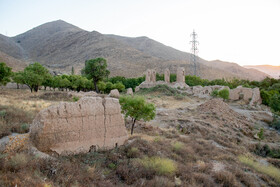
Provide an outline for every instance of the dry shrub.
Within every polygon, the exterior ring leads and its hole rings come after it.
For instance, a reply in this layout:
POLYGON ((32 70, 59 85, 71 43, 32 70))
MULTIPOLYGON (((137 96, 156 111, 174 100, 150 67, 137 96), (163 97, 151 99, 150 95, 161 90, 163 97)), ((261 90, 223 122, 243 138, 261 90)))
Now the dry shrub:
POLYGON ((239 161, 244 164, 245 164, 250 167, 254 169, 259 172, 269 176, 273 178, 279 183, 280 183, 280 170, 277 168, 271 165, 264 165, 258 162, 257 162, 250 158, 245 156, 239 156, 239 161))
POLYGON ((240 182, 246 186, 251 187, 257 186, 256 185, 255 180, 251 175, 247 174, 244 172, 238 169, 234 169, 236 170, 232 172, 234 172, 236 177, 240 182))
POLYGON ((129 160, 126 162, 118 165, 118 166, 116 170, 116 173, 119 179, 120 180, 129 185, 133 184, 141 178, 143 178, 151 180, 155 175, 155 171, 151 170, 145 168, 139 164, 133 161, 134 160, 130 161, 129 160))
POLYGON ((207 187, 217 186, 216 185, 214 181, 211 177, 210 175, 207 175, 203 173, 193 173, 192 175, 192 179, 191 181, 192 185, 196 186, 197 185, 207 187))
POLYGON ((236 186, 240 186, 237 181, 234 175, 231 173, 227 171, 222 171, 218 172, 214 174, 215 182, 217 182, 217 183, 222 185, 223 186, 230 186, 234 187, 236 186))
POLYGON ((136 161, 142 165, 146 169, 155 171, 158 175, 165 175, 170 176, 174 175, 177 170, 175 162, 171 160, 166 158, 154 157, 145 157, 142 159, 137 159, 136 161))
POLYGON ((134 147, 131 147, 131 148, 127 150, 127 154, 126 154, 128 158, 135 158, 139 157, 139 152, 138 148, 134 147))
POLYGON ((35 114, 29 111, 25 111, 21 109, 11 106, 6 106, 0 105, 0 138, 3 138, 1 137, 9 135, 13 132, 21 133, 25 133, 29 131, 29 126, 28 124, 32 123, 33 118, 35 114))
MULTIPOLYGON (((144 186, 160 187, 173 187, 175 186, 174 182, 170 181, 171 180, 167 178, 162 176, 154 176, 156 177, 151 180, 145 181, 143 185, 144 186)), ((136 185, 137 187, 137 184, 136 185)))
POLYGON ((269 158, 268 161, 270 163, 276 167, 280 169, 280 160, 279 159, 269 158))
POLYGON ((30 156, 24 153, 18 153, 16 154, 10 158, 8 164, 9 162, 9 167, 13 170, 18 170, 23 168, 26 167, 30 159, 31 159, 30 156))
POLYGON ((172 146, 173 151, 178 152, 179 152, 183 149, 184 145, 182 142, 179 142, 177 141, 171 144, 172 146))

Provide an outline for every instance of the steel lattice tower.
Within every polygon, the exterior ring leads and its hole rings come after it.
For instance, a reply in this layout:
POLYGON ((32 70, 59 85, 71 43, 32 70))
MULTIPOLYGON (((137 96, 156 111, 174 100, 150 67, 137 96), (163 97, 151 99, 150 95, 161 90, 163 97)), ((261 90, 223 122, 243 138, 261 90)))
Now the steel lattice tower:
POLYGON ((198 43, 197 39, 197 35, 195 31, 193 30, 192 34, 191 35, 192 40, 190 42, 192 46, 191 49, 191 61, 193 62, 194 68, 194 75, 197 76, 198 76, 198 69, 199 69, 197 61, 197 57, 198 49, 197 47, 199 43, 198 43))

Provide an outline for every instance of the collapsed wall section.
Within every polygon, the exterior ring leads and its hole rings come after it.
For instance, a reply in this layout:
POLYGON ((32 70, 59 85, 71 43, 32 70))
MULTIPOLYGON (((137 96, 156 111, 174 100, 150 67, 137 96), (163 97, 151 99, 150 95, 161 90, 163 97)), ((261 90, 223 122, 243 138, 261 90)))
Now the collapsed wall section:
POLYGON ((61 103, 57 105, 49 107, 41 111, 34 119, 30 129, 30 136, 32 141, 39 150, 44 151, 54 151, 60 154, 74 154, 83 152, 87 152, 92 148, 97 149, 102 148, 109 149, 114 147, 117 145, 122 145, 128 136, 126 131, 118 99, 112 98, 90 97, 83 97, 78 102, 72 103, 61 103))

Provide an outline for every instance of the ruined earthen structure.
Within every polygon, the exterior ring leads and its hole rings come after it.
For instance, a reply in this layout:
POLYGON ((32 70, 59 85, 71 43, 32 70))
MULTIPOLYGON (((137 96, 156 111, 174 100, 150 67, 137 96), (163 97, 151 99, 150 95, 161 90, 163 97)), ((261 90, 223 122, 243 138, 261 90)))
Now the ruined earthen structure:
POLYGON ((164 74, 165 83, 170 83, 170 70, 167 68, 166 67, 164 74))
POLYGON ((156 72, 153 68, 153 70, 148 69, 146 72, 146 77, 145 82, 143 82, 138 86, 135 89, 136 92, 140 90, 140 88, 149 88, 154 87, 158 85, 167 85, 174 88, 178 88, 185 89, 189 87, 185 82, 185 72, 184 68, 180 68, 180 66, 177 71, 177 81, 174 83, 170 83, 170 73, 169 69, 165 69, 165 75, 164 77, 165 81, 156 81, 156 72), (179 75, 179 78, 178 77, 179 75), (178 81, 179 80, 179 83, 178 81))
POLYGON ((86 152, 100 148, 104 148, 106 149, 115 147, 123 144, 128 137, 121 111, 118 99, 106 97, 105 98, 97 97, 83 97, 78 102, 72 103, 61 103, 57 105, 48 107, 40 112, 33 121, 33 122, 30 128, 30 138, 35 146, 41 151, 54 151, 60 154, 72 154, 86 152))
POLYGON ((133 96, 133 92, 132 88, 128 88, 127 90, 127 94, 133 96))
POLYGON ((249 88, 245 88, 241 86, 236 87, 238 88, 232 89, 230 90, 229 95, 229 99, 234 101, 241 100, 245 101, 247 104, 251 105, 260 104, 262 102, 260 94, 259 88, 255 88, 253 89, 249 88))
POLYGON ((149 83, 150 81, 151 83, 151 70, 149 69, 147 69, 145 78, 145 82, 149 83))
POLYGON ((156 73, 155 69, 152 69, 151 72, 151 82, 154 83, 156 82, 156 73))
POLYGON ((178 69, 177 67, 176 81, 178 83, 185 83, 185 69, 181 67, 179 67, 178 69))

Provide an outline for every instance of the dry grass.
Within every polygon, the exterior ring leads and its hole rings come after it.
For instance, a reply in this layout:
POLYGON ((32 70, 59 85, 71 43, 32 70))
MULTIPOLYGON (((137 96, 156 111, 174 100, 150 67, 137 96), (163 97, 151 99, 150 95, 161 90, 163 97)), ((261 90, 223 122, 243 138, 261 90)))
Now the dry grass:
POLYGON ((144 158, 136 160, 136 162, 140 163, 142 165, 147 169, 155 171, 158 175, 174 175, 177 169, 176 170, 176 165, 174 161, 171 160, 166 158, 154 157, 148 158, 150 157, 144 157, 144 158))
POLYGON ((254 169, 259 172, 267 175, 273 178, 279 183, 280 183, 280 170, 275 167, 271 165, 265 165, 255 161, 253 159, 246 156, 240 156, 238 157, 240 162, 254 169))

